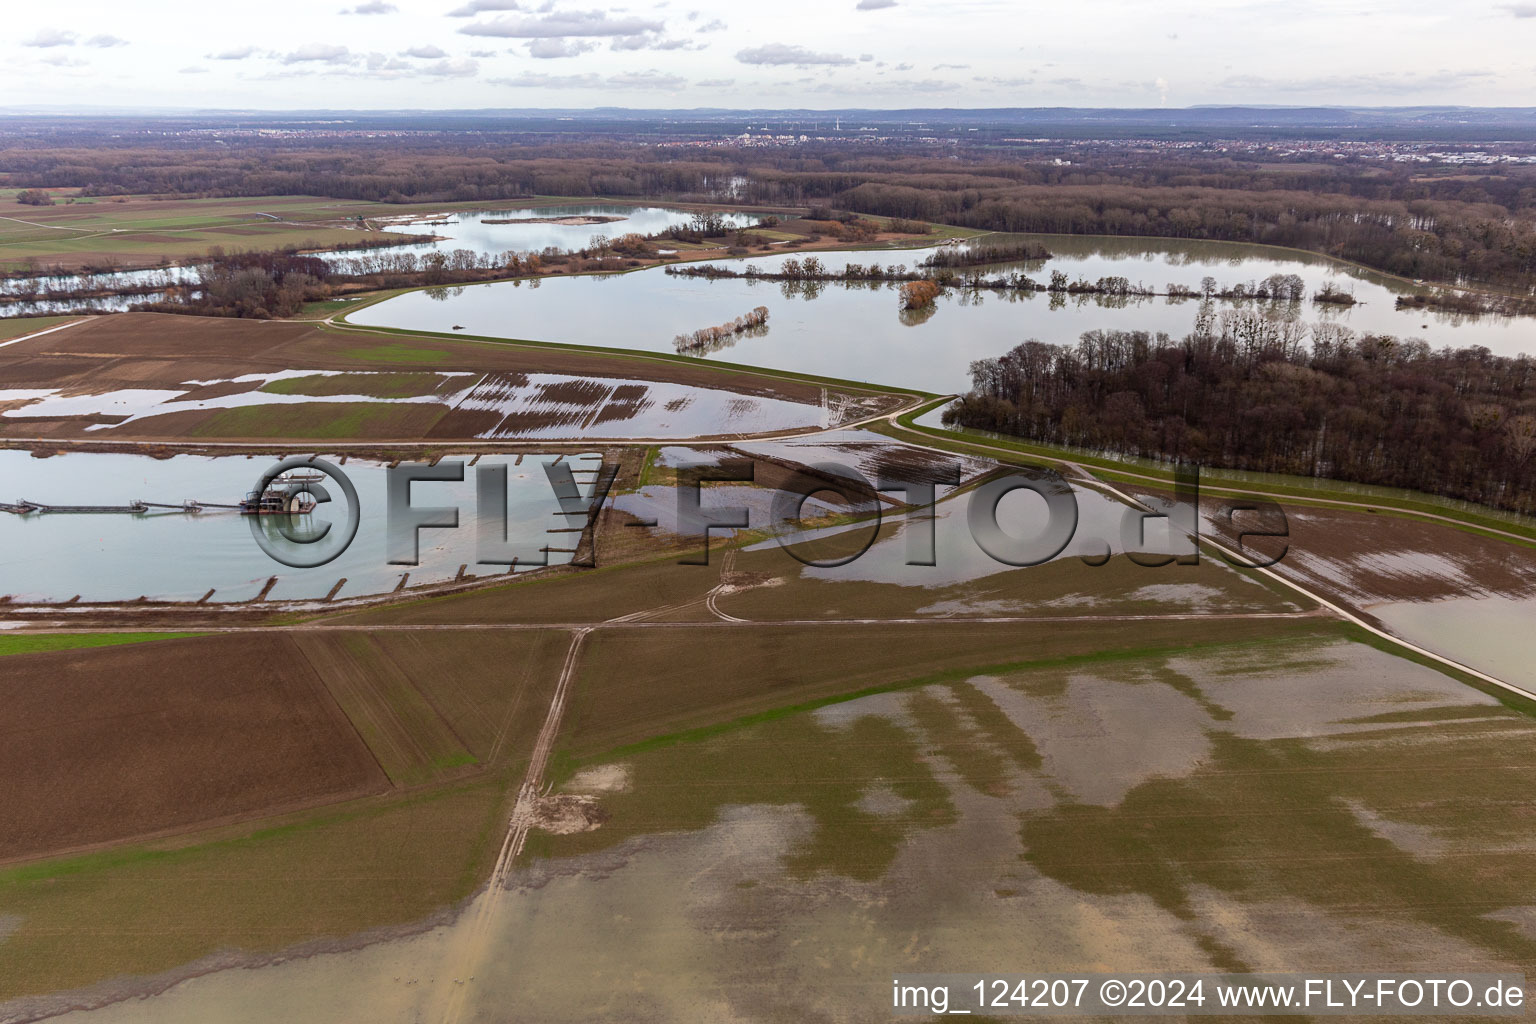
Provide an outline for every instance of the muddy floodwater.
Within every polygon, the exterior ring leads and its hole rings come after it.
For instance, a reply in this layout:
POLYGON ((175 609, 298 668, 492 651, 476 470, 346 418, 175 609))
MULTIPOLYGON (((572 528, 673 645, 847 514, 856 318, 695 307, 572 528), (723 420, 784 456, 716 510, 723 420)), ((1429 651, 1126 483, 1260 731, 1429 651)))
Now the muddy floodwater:
POLYGON ((1375 605, 1369 611, 1395 634, 1412 639, 1416 644, 1486 673, 1536 691, 1536 640, 1532 628, 1536 621, 1536 599, 1502 596, 1479 596, 1424 602, 1406 601, 1375 605))
MULTIPOLYGON (((894 284, 818 285, 736 279, 712 281, 665 274, 660 268, 618 275, 551 278, 411 292, 359 311, 347 318, 357 324, 445 332, 459 324, 469 334, 670 352, 676 335, 731 320, 761 304, 771 311, 767 331, 714 353, 708 358, 943 393, 969 390, 969 362, 1002 354, 1026 339, 1074 345, 1083 332, 1098 329, 1142 330, 1182 337, 1192 329, 1198 303, 1157 298, 1123 301, 1097 296, 945 292, 930 312, 903 316, 894 284)), ((1314 256, 1263 247, 1153 239, 1094 239, 1030 235, 1052 250, 1054 259, 1014 265, 1043 283, 1058 269, 1073 279, 1118 276, 1162 290, 1170 283, 1196 288, 1207 275, 1224 287, 1261 280, 1273 274, 1296 274, 1304 280, 1308 299, 1295 303, 1242 303, 1276 317, 1336 322, 1357 331, 1423 338, 1435 347, 1482 345, 1503 356, 1536 351, 1536 318, 1460 317, 1394 308, 1395 296, 1414 290, 1400 281, 1314 256), (1326 283, 1353 294, 1360 304, 1348 309, 1314 304, 1309 298, 1326 283)), ((915 266, 931 249, 775 255, 721 262, 727 268, 775 271, 786 261, 814 255, 834 271, 849 263, 915 266)))
POLYGON ((1469 941, 1467 924, 1483 912, 1516 914, 1508 881, 1495 882, 1482 900, 1460 901, 1474 887, 1430 873, 1429 912, 1398 914, 1376 902, 1386 883, 1367 878, 1354 900, 1333 892, 1314 874, 1319 834, 1356 847, 1374 865, 1453 854, 1474 834, 1432 783, 1418 806, 1399 806, 1373 782, 1449 755, 1427 724, 1454 720, 1462 741, 1489 757, 1500 743, 1528 742, 1529 726, 1493 700, 1432 671, 1358 645, 1330 642, 1019 675, 973 675, 951 684, 878 694, 585 768, 556 789, 558 797, 594 802, 612 815, 594 832, 548 837, 554 852, 515 871, 503 896, 482 895, 454 920, 364 948, 195 977, 157 995, 60 1018, 85 1024, 236 1024, 272 1020, 590 1020, 883 1021, 891 971, 966 971, 979 962, 1026 963, 1034 970, 1221 971, 1235 961, 1252 971, 1329 970, 1346 961, 1364 970, 1520 970, 1515 939, 1469 941), (1166 819, 1184 813, 1190 799, 1210 818, 1202 858, 1181 859, 1166 819), (1085 829, 1105 846, 1062 860, 1051 849, 1085 829), (1301 823, 1291 840, 1268 840, 1271 820, 1290 817, 1301 823), (1224 801, 1234 777, 1248 785, 1237 808, 1224 801))
POLYGON ((272 406, 425 406, 438 417, 433 436, 490 439, 685 438, 696 436, 767 433, 829 426, 871 412, 861 400, 843 395, 827 395, 817 404, 665 382, 538 373, 456 371, 450 369, 406 373, 317 370, 272 371, 227 378, 182 381, 171 387, 113 389, 87 393, 78 385, 62 388, 0 388, 0 426, 58 419, 81 421, 84 432, 141 431, 152 436, 168 416, 178 424, 185 415, 272 406))
MULTIPOLYGON (((18 601, 123 601, 145 596, 155 600, 197 600, 213 589, 212 602, 247 601, 259 596, 271 576, 279 577, 267 600, 323 598, 342 577, 348 579, 338 599, 392 591, 406 572, 411 585, 452 580, 467 562, 467 575, 494 575, 507 567, 476 566, 476 473, 466 466, 464 482, 418 482, 412 488, 414 505, 458 507, 462 529, 420 531, 420 565, 390 565, 386 541, 385 466, 353 459, 340 468, 353 480, 361 507, 357 537, 333 562, 316 568, 294 569, 273 560, 252 536, 252 518, 224 509, 190 513, 160 509, 141 514, 107 513, 0 514, 0 593, 18 601)), ((166 460, 131 455, 80 453, 35 460, 26 452, 0 451, 0 476, 8 490, 0 502, 27 501, 54 505, 124 505, 137 501, 179 504, 186 499, 219 504, 237 504, 275 461, 271 458, 177 456, 166 460)), ((542 555, 553 565, 570 561, 569 552, 539 552, 540 547, 573 548, 575 534, 547 532, 566 525, 540 464, 557 456, 523 456, 484 456, 477 465, 508 464, 508 535, 530 553, 522 567, 542 555)), ((338 531, 345 518, 345 498, 333 488, 333 501, 293 520, 295 529, 309 532, 330 521, 338 531)), ((595 467, 601 456, 594 454, 565 459, 578 467, 595 467)), ((274 516, 255 519, 258 529, 274 530, 274 516)))

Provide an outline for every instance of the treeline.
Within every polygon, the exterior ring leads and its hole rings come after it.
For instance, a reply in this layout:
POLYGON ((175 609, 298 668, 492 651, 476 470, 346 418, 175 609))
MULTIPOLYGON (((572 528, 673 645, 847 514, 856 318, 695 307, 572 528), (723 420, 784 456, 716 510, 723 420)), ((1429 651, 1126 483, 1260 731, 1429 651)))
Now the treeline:
POLYGON ((947 268, 954 269, 1003 262, 1049 260, 1053 254, 1043 245, 1036 242, 1020 242, 991 245, 957 246, 943 248, 921 262, 920 266, 931 268, 947 268))
POLYGON ((1163 152, 1075 153, 1070 164, 1040 159, 1039 154, 960 145, 941 158, 915 145, 865 151, 829 144, 749 151, 727 146, 679 150, 619 141, 531 143, 459 135, 376 139, 230 139, 217 145, 182 139, 161 149, 104 138, 94 147, 48 147, 18 142, 0 150, 0 174, 10 188, 73 187, 85 192, 216 196, 302 194, 391 202, 503 200, 531 195, 663 197, 758 206, 807 206, 843 235, 860 236, 869 229, 846 218, 850 213, 1002 231, 1155 236, 1265 243, 1323 252, 1411 278, 1456 284, 1490 284, 1527 293, 1536 281, 1536 168, 1517 166, 1484 169, 1411 167, 1363 160, 1277 162, 1163 152))
POLYGON ((770 310, 764 306, 759 306, 734 320, 718 326, 699 329, 690 333, 677 335, 674 340, 675 350, 681 354, 701 355, 720 350, 734 344, 736 339, 744 334, 758 335, 765 333, 770 310))
POLYGON ((1421 310, 1425 309, 1441 312, 1477 315, 1491 314, 1497 316, 1536 315, 1536 298, 1477 292, 1438 291, 1397 297, 1395 303, 1397 309, 1421 310))
POLYGON ((453 285, 550 274, 616 272, 640 266, 641 260, 615 255, 613 250, 604 247, 572 253, 551 249, 538 253, 481 254, 465 249, 418 254, 383 249, 331 260, 288 252, 223 253, 215 250, 208 261, 197 265, 196 278, 166 290, 166 299, 133 305, 133 310, 261 319, 292 317, 307 303, 355 293, 392 288, 453 285))
POLYGON ((1158 236, 1257 243, 1313 250, 1411 278, 1462 284, 1492 284, 1530 290, 1536 270, 1536 224, 1528 215, 1517 219, 1496 205, 1425 200, 1408 202, 1300 192, 1241 192, 1213 189, 1139 189, 1120 186, 1010 186, 946 189, 947 182, 930 186, 863 184, 841 195, 839 200, 863 212, 925 219, 971 227, 1013 232, 1158 236))
POLYGON ((1091 331, 1074 347, 1027 341, 1001 357, 972 363, 973 390, 944 412, 944 422, 1013 434, 1048 443, 1212 466, 1319 477, 1414 489, 1526 513, 1536 512, 1536 360, 1500 357, 1481 347, 1432 350, 1423 342, 1354 333, 1337 325, 1284 323, 1245 310, 1216 313, 1206 304, 1193 332, 1179 341, 1145 332, 1091 331))
MULTIPOLYGON (((1164 291, 1119 275, 1072 278, 1062 270, 1053 270, 1047 283, 1016 270, 989 275, 975 269, 965 272, 948 267, 934 269, 927 260, 918 265, 919 269, 909 270, 905 264, 882 265, 848 262, 840 269, 832 269, 815 256, 785 259, 775 270, 749 264, 742 270, 714 262, 667 266, 665 274, 711 280, 735 279, 808 283, 841 283, 924 282, 935 287, 934 297, 945 288, 1030 294, 1038 292, 1058 296, 1099 296, 1115 299, 1144 299, 1163 296, 1173 299, 1218 299, 1234 302, 1297 302, 1305 298, 1305 281, 1297 274, 1275 274, 1263 280, 1222 286, 1212 277, 1205 277, 1199 289, 1171 282, 1164 291)), ((1354 298, 1328 282, 1313 297, 1313 302, 1331 304, 1354 304, 1354 298)))

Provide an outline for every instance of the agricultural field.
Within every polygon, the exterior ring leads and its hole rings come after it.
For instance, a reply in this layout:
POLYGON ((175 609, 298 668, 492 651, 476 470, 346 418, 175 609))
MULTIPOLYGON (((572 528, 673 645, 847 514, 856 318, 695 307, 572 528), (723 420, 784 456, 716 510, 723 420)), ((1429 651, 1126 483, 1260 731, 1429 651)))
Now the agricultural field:
POLYGON ((807 382, 684 361, 645 357, 617 358, 579 350, 376 333, 301 322, 260 322, 134 313, 94 318, 0 350, 0 371, 8 385, 0 397, 0 438, 110 438, 128 440, 440 440, 674 436, 681 438, 805 432, 898 407, 906 397, 848 387, 829 389, 807 382))
MULTIPOLYGON (((928 425, 936 394, 659 353, 359 326, 334 319, 357 303, 329 303, 285 322, 136 313, 24 322, 49 334, 0 348, 0 434, 18 493, 95 458, 103 487, 147 487, 153 460, 195 457, 248 477, 259 459, 309 453, 382 479, 398 463, 496 459, 521 479, 540 553, 572 556, 520 567, 483 558, 479 495, 455 490, 451 517, 416 530, 417 548, 455 553, 438 580, 389 552, 381 587, 326 567, 328 595, 268 596, 294 576, 248 544, 237 506, 118 508, 134 532, 112 534, 75 508, 76 549, 96 574, 126 534, 140 559, 231 559, 237 597, 166 598, 131 573, 119 597, 0 595, 0 1022, 416 1021, 531 1020, 881 1021, 895 971, 1535 971, 1536 845, 1530 840, 1536 701, 1527 643, 1536 561, 1527 520, 1345 489, 1280 494, 1286 527, 1257 546, 1285 553, 1273 567, 1240 565, 1231 476, 1202 496, 1202 541, 1137 518, 1173 495, 1159 467, 928 425), (1072 528, 1050 554, 1014 565, 980 543, 978 509, 1015 542, 1038 527, 1047 493, 1070 501, 1072 528), (566 460, 582 497, 604 462, 614 487, 582 512, 543 490, 539 463, 566 460), (206 549, 142 526, 189 528, 226 515, 206 549), (995 483, 1046 478, 1036 493, 996 497, 995 483), (688 517, 689 494, 722 519, 711 531, 688 517), (432 531, 476 528, 473 546, 432 531)), ((20 565, 66 510, 0 507, 0 541, 20 565)), ((292 220, 353 207, 293 200, 292 220)))
POLYGON ((0 192, 0 268, 12 270, 48 267, 64 269, 154 267, 205 256, 212 247, 229 251, 274 249, 286 247, 329 248, 387 236, 366 224, 366 217, 380 215, 374 204, 342 204, 316 197, 289 196, 222 199, 186 199, 137 196, 89 198, 70 198, 70 190, 54 190, 56 206, 38 207, 16 204, 13 197, 0 192))
POLYGON ((13 339, 56 327, 69 322, 76 318, 65 316, 48 317, 0 319, 0 341, 13 339))
POLYGON ((1341 955, 1365 969, 1520 970, 1536 950, 1529 900, 1536 864, 1516 814, 1536 767, 1511 753, 1533 735, 1527 711, 1322 615, 1299 593, 1224 567, 1090 566, 1075 558, 930 586, 825 578, 780 549, 716 547, 709 566, 679 566, 672 554, 278 627, 269 631, 311 668, 375 762, 375 795, 280 818, 278 828, 219 827, 156 842, 152 858, 94 855, 40 860, 0 874, 0 900, 22 920, 0 955, 21 966, 10 994, 74 988, 64 1004, 35 998, 12 1007, 110 1004, 113 976, 173 970, 232 945, 251 956, 298 943, 309 954, 172 988, 153 1002, 158 1020, 198 1020, 213 1001, 292 1006, 292 994, 319 982, 376 1014, 486 1013, 515 994, 547 1020, 601 1017, 614 972, 636 972, 626 997, 656 1015, 690 1015, 749 1005, 759 992, 793 978, 790 1016, 838 1005, 857 1018, 871 971, 956 969, 993 952, 1064 971, 1110 956, 1126 970, 1324 970, 1341 955), (90 945, 77 892, 144 892, 159 893, 153 909, 129 901, 112 912, 170 935, 159 947, 96 950, 68 976, 47 973, 42 929, 90 945), (281 869, 304 883, 268 907, 284 926, 256 928, 243 899, 211 929, 200 909, 281 869), (329 865, 356 843, 368 846, 368 898, 329 865), (509 807, 516 857, 491 867, 509 807), (533 951, 575 958, 558 986, 533 951), (457 856, 428 868, 427 852, 451 831, 457 856), (1106 585, 1104 604, 1086 610, 1063 598, 1106 585), (509 804, 518 780, 531 778, 539 795, 509 804), (150 877, 195 884, 156 890, 150 877))
MULTIPOLYGON (((134 269, 164 266, 206 257, 212 248, 235 252, 291 248, 318 251, 401 240, 408 236, 382 230, 385 223, 419 220, 462 211, 531 210, 573 202, 549 196, 518 200, 426 203, 376 203, 307 196, 259 196, 203 199, 172 196, 78 197, 75 189, 47 189, 54 199, 53 207, 17 204, 17 189, 0 189, 0 271, 43 269, 75 270, 134 269)), ((817 225, 795 220, 786 229, 768 233, 774 240, 804 239, 817 225)), ((698 243, 678 242, 680 252, 709 248, 698 243)), ((431 235, 430 223, 410 233, 431 235)))
POLYGON ((302 942, 339 941, 366 929, 408 925, 470 895, 494 856, 509 782, 527 761, 564 647, 557 634, 525 633, 294 636, 262 633, 152 642, 154 671, 124 688, 126 646, 9 656, 5 684, 12 721, 45 722, 49 731, 7 728, 6 770, 26 798, 9 802, 0 896, 12 925, 0 953, 3 999, 95 985, 123 975, 153 975, 232 947, 271 952, 302 942), (69 681, 64 700, 48 674, 62 672, 69 681), (58 806, 80 807, 81 815, 58 816, 58 806), (60 958, 63 947, 81 950, 78 957, 60 958))

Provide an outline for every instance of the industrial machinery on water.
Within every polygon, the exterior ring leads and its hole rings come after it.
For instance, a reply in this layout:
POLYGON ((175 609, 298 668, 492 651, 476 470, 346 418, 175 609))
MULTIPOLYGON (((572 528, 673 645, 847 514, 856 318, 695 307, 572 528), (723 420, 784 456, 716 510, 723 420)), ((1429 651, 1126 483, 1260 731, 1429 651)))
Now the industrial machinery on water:
POLYGON ((270 482, 264 490, 249 492, 240 503, 239 508, 242 515, 284 515, 305 514, 314 510, 316 503, 309 488, 323 478, 322 474, 289 473, 281 475, 270 482))

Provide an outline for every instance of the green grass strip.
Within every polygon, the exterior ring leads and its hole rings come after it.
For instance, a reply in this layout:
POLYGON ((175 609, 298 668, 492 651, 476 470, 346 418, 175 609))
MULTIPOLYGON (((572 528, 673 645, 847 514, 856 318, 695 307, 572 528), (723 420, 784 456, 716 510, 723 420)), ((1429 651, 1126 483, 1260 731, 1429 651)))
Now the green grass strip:
POLYGON ((192 632, 177 633, 103 633, 81 634, 10 634, 0 633, 0 656, 113 646, 202 636, 207 634, 192 632))

